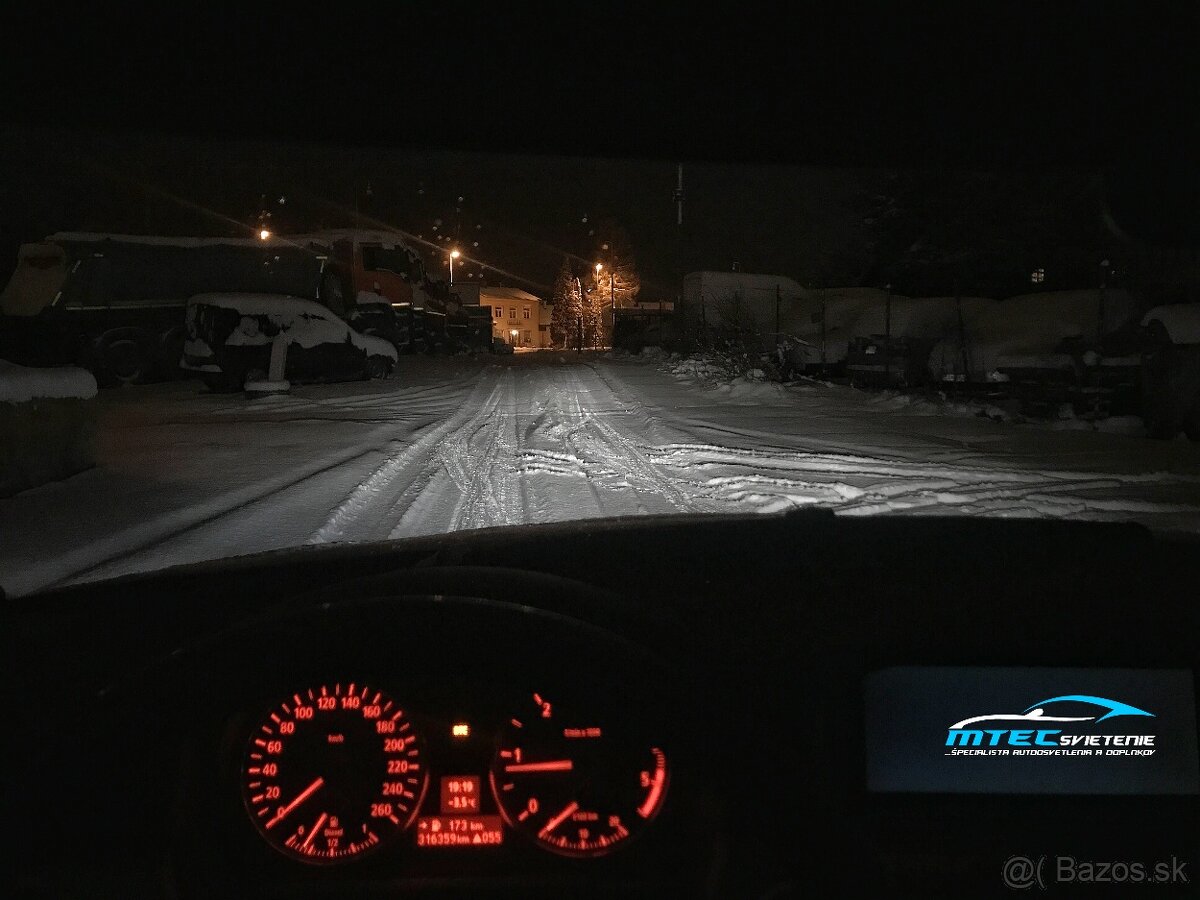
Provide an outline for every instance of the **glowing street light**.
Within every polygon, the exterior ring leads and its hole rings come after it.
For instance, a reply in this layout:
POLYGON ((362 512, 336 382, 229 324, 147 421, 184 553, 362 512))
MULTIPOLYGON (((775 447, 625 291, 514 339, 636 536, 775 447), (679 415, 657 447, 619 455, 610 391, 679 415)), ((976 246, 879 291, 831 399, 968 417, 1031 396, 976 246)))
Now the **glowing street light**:
POLYGON ((271 232, 266 228, 262 228, 259 232, 259 239, 265 241, 271 236, 271 232))
MULTIPOLYGON (((612 332, 611 330, 610 340, 615 340, 615 327, 616 323, 615 316, 615 269, 610 268, 610 300, 611 322, 612 332)), ((603 267, 601 263, 595 263, 595 270, 598 276, 603 267)), ((607 248, 607 243, 604 248, 607 248)))
POLYGON ((449 254, 449 283, 453 285, 453 270, 454 260, 461 256, 460 250, 454 249, 449 254))

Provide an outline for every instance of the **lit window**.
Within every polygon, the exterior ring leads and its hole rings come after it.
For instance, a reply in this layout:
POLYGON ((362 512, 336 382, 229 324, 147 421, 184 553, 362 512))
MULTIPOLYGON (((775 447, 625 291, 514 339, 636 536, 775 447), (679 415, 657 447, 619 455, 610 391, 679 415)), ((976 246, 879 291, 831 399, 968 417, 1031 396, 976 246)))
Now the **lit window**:
POLYGON ((1045 274, 1044 269, 1038 268, 1031 273, 1031 283, 1044 283, 1045 274))
POLYGON ((530 311, 529 307, 523 307, 523 319, 530 319, 530 311))
POLYGON ((496 306, 493 311, 494 311, 494 316, 498 319, 502 317, 502 308, 496 306))
POLYGON ((516 319, 516 308, 509 308, 509 319, 516 319))
POLYGON ((524 333, 524 342, 527 346, 531 341, 531 331, 527 330, 524 333))

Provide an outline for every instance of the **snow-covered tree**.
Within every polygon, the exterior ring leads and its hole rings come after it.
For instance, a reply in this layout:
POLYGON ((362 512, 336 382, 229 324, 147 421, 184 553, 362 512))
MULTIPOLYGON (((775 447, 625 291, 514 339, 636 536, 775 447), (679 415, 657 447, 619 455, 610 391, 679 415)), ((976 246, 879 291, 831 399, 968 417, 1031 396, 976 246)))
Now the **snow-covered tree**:
POLYGON ((568 348, 574 345, 576 341, 580 318, 583 314, 583 300, 581 286, 569 257, 564 257, 562 265, 552 287, 551 339, 554 346, 568 348))

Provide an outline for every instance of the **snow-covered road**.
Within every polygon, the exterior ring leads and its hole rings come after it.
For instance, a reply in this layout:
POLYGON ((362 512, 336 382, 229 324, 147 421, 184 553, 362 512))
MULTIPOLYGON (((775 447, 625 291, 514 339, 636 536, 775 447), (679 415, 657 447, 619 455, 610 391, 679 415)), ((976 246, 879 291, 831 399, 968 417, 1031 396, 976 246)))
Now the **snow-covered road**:
POLYGON ((100 465, 90 472, 0 501, 0 585, 17 594, 55 584, 299 544, 373 540, 520 523, 651 513, 763 510, 818 504, 848 514, 931 513, 1137 520, 1161 528, 1200 532, 1200 448, 1184 441, 1162 444, 1135 436, 1001 423, 941 407, 815 383, 714 385, 667 364, 547 352, 486 359, 406 359, 392 381, 297 388, 292 395, 255 400, 206 394, 190 382, 104 392, 97 402, 101 425, 100 465))

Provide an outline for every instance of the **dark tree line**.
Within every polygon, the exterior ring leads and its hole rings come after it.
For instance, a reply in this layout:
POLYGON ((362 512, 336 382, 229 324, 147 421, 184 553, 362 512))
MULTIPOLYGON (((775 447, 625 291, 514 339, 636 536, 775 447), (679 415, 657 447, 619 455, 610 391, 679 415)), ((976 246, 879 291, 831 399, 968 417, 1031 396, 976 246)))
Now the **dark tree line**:
POLYGON ((894 290, 913 296, 964 294, 1004 296, 1033 289, 1074 288, 1095 285, 1101 260, 1119 255, 1121 249, 1104 227, 1101 182, 1094 173, 1041 174, 910 171, 864 174, 854 204, 856 226, 849 241, 828 251, 822 271, 813 274, 824 283, 863 286, 892 285, 894 290))

